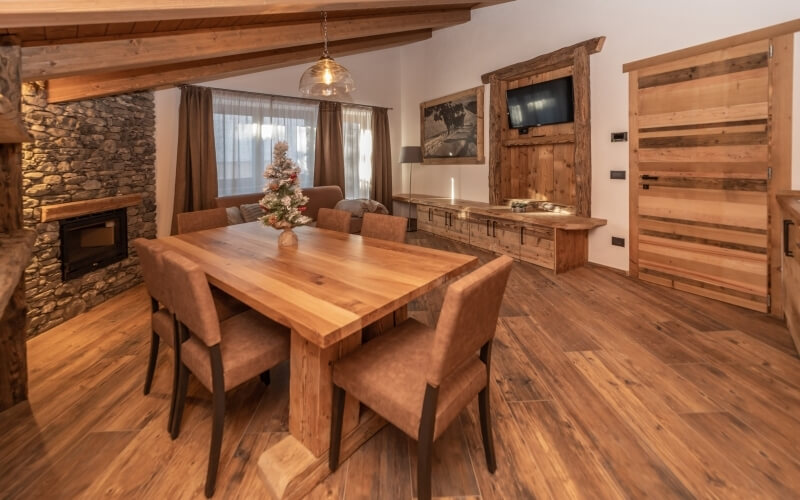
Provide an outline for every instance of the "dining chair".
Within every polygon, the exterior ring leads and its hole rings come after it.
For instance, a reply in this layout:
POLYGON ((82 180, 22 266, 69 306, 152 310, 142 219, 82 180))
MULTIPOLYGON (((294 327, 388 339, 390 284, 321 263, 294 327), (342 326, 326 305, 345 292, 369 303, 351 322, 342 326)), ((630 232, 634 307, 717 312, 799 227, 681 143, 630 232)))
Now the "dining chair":
POLYGON ((228 226, 228 220, 227 213, 225 208, 214 208, 212 209, 202 210, 177 214, 177 233, 182 234, 221 227, 228 226))
POLYGON ((333 365, 333 380, 334 384, 329 465, 332 471, 338 469, 345 395, 351 395, 418 442, 418 498, 424 500, 431 498, 431 463, 433 443, 474 397, 478 396, 482 438, 488 469, 493 474, 496 469, 491 423, 489 390, 491 349, 501 304, 513 261, 509 256, 501 256, 448 287, 436 329, 411 319, 406 320, 397 327, 341 359, 333 365))
POLYGON ((351 212, 327 208, 320 208, 317 217, 316 227, 345 233, 350 233, 351 212))
MULTIPOLYGON (((178 364, 177 353, 174 349, 174 343, 176 328, 169 292, 164 276, 162 253, 164 249, 162 244, 156 241, 143 238, 137 238, 132 243, 138 255, 145 284, 151 300, 151 340, 149 357, 144 388, 145 396, 150 393, 161 340, 175 352, 173 367, 173 384, 172 395, 173 399, 176 392, 178 377, 178 364)), ((174 400, 170 406, 168 425, 168 430, 172 429, 173 421, 172 409, 174 405, 174 400)))
POLYGON ((363 216, 362 228, 360 233, 362 237, 367 237, 403 243, 405 239, 408 218, 404 217, 372 213, 365 213, 363 216))
POLYGON ((213 409, 211 441, 205 490, 206 498, 214 494, 221 449, 225 411, 225 393, 266 372, 281 362, 289 359, 290 333, 288 329, 251 310, 220 321, 213 304, 213 297, 205 274, 196 263, 174 252, 165 252, 163 256, 166 277, 171 293, 177 325, 176 345, 180 345, 180 370, 175 403, 172 434, 173 439, 178 438, 186 399, 189 371, 212 393, 213 409))

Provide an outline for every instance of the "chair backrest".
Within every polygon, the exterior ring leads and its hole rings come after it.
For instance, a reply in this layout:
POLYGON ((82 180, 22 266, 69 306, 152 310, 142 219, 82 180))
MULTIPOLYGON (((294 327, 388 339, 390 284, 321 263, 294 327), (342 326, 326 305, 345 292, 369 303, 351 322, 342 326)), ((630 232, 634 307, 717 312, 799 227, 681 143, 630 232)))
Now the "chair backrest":
POLYGON ((181 213, 177 214, 177 230, 178 234, 182 234, 209 229, 227 226, 228 220, 225 208, 215 208, 211 209, 197 211, 181 213))
POLYGON ((172 310, 171 298, 168 293, 168 288, 164 274, 163 265, 163 256, 164 248, 163 244, 155 240, 151 240, 143 238, 136 238, 132 243, 138 255, 146 288, 150 296, 169 309, 172 310))
POLYGON ((407 229, 407 217, 396 216, 372 213, 364 213, 361 231, 362 236, 404 243, 407 229))
POLYGON ((318 213, 317 222, 317 227, 346 233, 350 232, 351 213, 347 211, 325 208, 320 208, 318 213))
POLYGON ((219 319, 206 275, 198 265, 189 259, 171 251, 167 251, 162 254, 165 277, 167 281, 173 304, 173 312, 177 318, 181 322, 197 337, 209 347, 218 344, 221 339, 219 319))
POLYGON ((428 383, 436 388, 456 368, 473 355, 486 343, 494 337, 500 308, 513 261, 509 256, 502 256, 452 284, 447 290, 437 326, 429 363, 427 378, 428 383))

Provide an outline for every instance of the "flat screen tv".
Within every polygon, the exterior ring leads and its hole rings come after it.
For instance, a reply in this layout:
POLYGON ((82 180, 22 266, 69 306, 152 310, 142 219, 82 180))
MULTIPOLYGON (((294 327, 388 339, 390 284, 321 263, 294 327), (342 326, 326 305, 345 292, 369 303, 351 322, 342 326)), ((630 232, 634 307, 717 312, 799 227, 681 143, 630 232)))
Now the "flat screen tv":
POLYGON ((507 92, 508 118, 510 127, 516 129, 568 122, 572 122, 574 118, 573 91, 573 81, 572 76, 566 77, 509 90, 507 92))

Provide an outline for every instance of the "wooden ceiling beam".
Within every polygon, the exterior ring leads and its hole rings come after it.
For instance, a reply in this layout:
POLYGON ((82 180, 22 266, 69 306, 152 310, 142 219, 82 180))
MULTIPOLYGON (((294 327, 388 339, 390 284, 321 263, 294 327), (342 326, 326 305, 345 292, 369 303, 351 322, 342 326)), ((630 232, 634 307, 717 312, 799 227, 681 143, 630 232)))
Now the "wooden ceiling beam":
MULTIPOLYGON (((319 58, 322 48, 321 44, 312 45, 201 61, 187 62, 165 66, 160 66, 85 76, 69 77, 55 79, 48 81, 48 102, 55 103, 111 95, 143 90, 164 88, 187 83, 195 83, 312 62, 319 58)), ((431 38, 431 29, 402 33, 370 37, 334 42, 330 44, 331 51, 336 57, 389 48, 431 38)))
MULTIPOLYGON (((220 57, 320 43, 322 36, 319 21, 252 28, 216 30, 186 34, 170 34, 154 37, 132 37, 127 39, 77 43, 63 43, 50 45, 22 47, 22 80, 28 81, 137 68, 220 57)), ((464 23, 470 21, 470 9, 464 9, 381 16, 373 16, 331 20, 328 24, 328 39, 333 41, 433 28, 439 28, 464 23)))
POLYGON ((438 5, 444 8, 467 8, 489 6, 507 2, 511 0, 296 0, 292 1, 278 0, 238 0, 222 2, 218 0, 140 0, 133 2, 126 0, 3 0, 0 28, 12 28, 113 23, 120 23, 242 16, 251 16, 308 12, 352 10, 362 9, 407 8, 411 9, 438 5))

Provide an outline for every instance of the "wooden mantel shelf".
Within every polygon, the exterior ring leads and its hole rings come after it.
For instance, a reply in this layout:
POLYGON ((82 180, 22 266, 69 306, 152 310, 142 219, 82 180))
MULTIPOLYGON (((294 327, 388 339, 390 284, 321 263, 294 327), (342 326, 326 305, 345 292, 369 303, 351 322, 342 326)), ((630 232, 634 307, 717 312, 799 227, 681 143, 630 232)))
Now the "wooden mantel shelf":
POLYGON ((0 316, 3 313, 21 278, 25 269, 30 261, 31 253, 37 234, 31 230, 20 230, 12 233, 0 235, 0 316))
POLYGON ((141 193, 140 193, 73 202, 55 205, 42 206, 42 222, 46 222, 53 221, 101 212, 123 208, 140 204, 143 198, 141 193))
POLYGON ((4 95, 0 94, 0 143, 10 144, 15 143, 32 142, 33 138, 29 134, 26 129, 19 112, 4 95))

